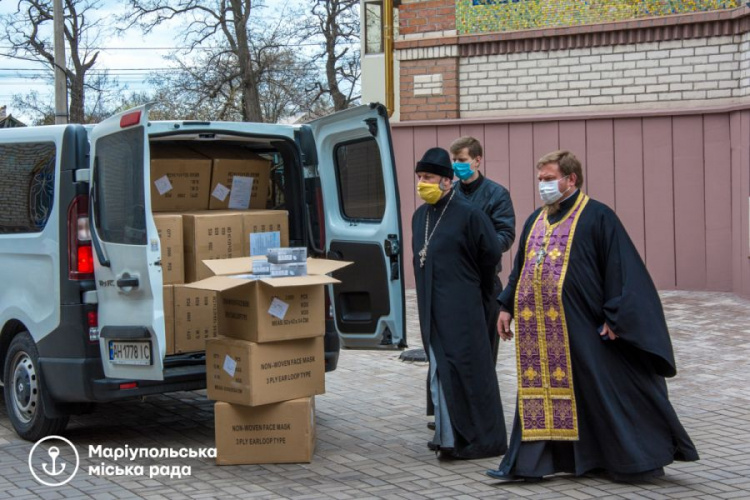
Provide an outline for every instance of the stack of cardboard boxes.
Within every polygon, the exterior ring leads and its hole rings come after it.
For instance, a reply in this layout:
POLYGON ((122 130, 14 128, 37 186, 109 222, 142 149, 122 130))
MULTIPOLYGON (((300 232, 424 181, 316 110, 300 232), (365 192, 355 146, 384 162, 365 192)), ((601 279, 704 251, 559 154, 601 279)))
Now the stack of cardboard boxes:
POLYGON ((314 396, 324 393, 324 379, 325 285, 338 282, 326 275, 348 263, 308 258, 306 276, 274 278, 254 276, 246 273, 252 270, 252 258, 240 258, 203 262, 214 276, 184 287, 215 294, 218 311, 218 326, 221 337, 206 341, 207 394, 209 398, 217 401, 215 408, 217 464, 242 464, 310 462, 315 442, 314 396))
POLYGON ((184 284, 200 280, 212 275, 202 262, 207 259, 222 259, 264 253, 266 246, 289 246, 288 212, 278 210, 266 210, 271 162, 249 152, 217 146, 205 147, 199 151, 184 147, 154 144, 151 149, 151 206, 161 243, 164 303, 168 355, 205 350, 205 340, 218 336, 216 302, 212 294, 186 288, 184 284))
POLYGON ((310 462, 315 442, 314 396, 324 392, 325 285, 338 282, 326 275, 347 263, 307 259, 307 276, 261 277, 252 275, 253 255, 266 255, 268 248, 288 247, 288 212, 265 210, 271 162, 237 149, 213 147, 196 151, 185 148, 152 146, 151 179, 152 183, 151 204, 161 243, 167 342, 167 354, 206 351, 207 396, 215 401, 217 464, 239 464, 310 462))

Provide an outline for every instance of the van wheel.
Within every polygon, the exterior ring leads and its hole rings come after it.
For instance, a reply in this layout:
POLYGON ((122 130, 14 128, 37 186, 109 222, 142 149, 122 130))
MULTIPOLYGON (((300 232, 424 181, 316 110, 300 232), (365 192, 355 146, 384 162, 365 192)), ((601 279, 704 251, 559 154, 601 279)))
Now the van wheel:
POLYGON ((15 430, 21 438, 31 441, 36 441, 45 436, 58 434, 64 430, 67 425, 69 417, 49 418, 45 415, 42 394, 45 389, 39 372, 38 354, 35 343, 28 332, 21 332, 12 339, 5 360, 4 385, 4 395, 8 416, 15 430))

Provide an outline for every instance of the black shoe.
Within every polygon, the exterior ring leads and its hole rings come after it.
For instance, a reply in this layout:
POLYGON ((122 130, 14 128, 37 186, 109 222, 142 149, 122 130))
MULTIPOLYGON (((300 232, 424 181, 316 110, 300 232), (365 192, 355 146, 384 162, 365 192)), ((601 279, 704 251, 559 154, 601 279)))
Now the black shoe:
POLYGON ((537 483, 542 481, 542 477, 529 476, 511 475, 503 473, 496 469, 486 470, 485 474, 491 478, 505 482, 518 482, 537 483))
POLYGON ((434 431, 436 429, 436 425, 435 422, 428 422, 427 424, 427 428, 434 431))
POLYGON ((431 451, 437 452, 440 448, 438 445, 431 441, 430 440, 427 444, 428 449, 431 451))
POLYGON ((456 454, 454 448, 444 448, 440 447, 438 453, 437 458, 441 461, 461 460, 463 458, 456 454))

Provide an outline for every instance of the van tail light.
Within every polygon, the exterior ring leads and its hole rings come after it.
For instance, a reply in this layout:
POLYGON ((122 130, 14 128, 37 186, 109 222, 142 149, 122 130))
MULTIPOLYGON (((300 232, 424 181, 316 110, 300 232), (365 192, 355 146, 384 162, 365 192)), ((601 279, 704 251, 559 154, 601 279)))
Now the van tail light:
POLYGON ((91 243, 91 236, 89 224, 88 201, 88 195, 77 195, 71 203, 68 212, 68 247, 69 269, 69 278, 73 280, 87 280, 94 279, 94 268, 93 253, 91 243))
POLYGON ((98 315, 97 310, 91 310, 87 312, 87 321, 89 337, 90 342, 94 343, 99 341, 98 315))

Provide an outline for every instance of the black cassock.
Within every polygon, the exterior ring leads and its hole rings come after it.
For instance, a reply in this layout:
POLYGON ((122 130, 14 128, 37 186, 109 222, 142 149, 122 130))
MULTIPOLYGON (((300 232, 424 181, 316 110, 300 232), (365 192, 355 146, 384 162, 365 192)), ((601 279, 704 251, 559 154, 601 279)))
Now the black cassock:
MULTIPOLYGON (((665 378, 676 375, 674 356, 660 298, 641 258, 616 214, 604 204, 591 199, 581 213, 573 240, 562 296, 568 331, 579 431, 579 441, 522 441, 517 407, 508 451, 500 465, 500 472, 510 475, 539 477, 559 472, 580 474, 600 470, 609 473, 613 478, 626 480, 648 475, 675 460, 690 461, 698 459, 698 453, 679 420, 669 400, 665 378), (597 330, 605 321, 619 338, 615 340, 601 340, 597 330)), ((528 235, 538 214, 538 209, 526 220, 508 285, 498 298, 503 308, 512 312, 518 276, 523 265, 528 235)), ((581 195, 579 191, 561 204, 560 212, 549 218, 552 223, 559 221, 581 195)))
POLYGON ((417 209, 412 219, 414 266, 422 341, 426 352, 432 347, 439 378, 445 397, 455 440, 455 455, 464 458, 481 458, 501 455, 507 448, 507 438, 494 362, 488 336, 488 323, 491 319, 491 306, 494 269, 502 252, 489 218, 479 209, 460 197, 449 194, 433 205, 426 204, 417 209), (430 234, 449 200, 451 200, 430 240, 424 267, 420 267, 420 252, 425 241, 425 224, 429 211, 430 234))

